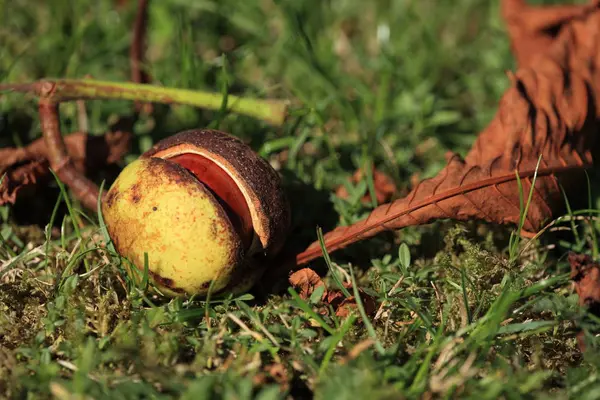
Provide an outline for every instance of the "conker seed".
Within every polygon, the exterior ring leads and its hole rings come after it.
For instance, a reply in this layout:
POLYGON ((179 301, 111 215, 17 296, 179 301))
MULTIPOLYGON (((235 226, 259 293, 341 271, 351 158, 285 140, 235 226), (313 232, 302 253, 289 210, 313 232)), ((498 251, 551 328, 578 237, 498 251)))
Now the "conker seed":
POLYGON ((289 228, 290 218, 289 205, 280 184, 279 177, 269 164, 238 139, 222 132, 211 130, 194 130, 180 133, 160 142, 123 170, 108 192, 102 209, 109 234, 118 252, 134 265, 128 272, 136 279, 140 279, 145 268, 144 260, 147 253, 149 277, 162 292, 171 295, 206 295, 210 286, 214 292, 241 292, 249 289, 261 275, 272 257, 281 249, 289 228))

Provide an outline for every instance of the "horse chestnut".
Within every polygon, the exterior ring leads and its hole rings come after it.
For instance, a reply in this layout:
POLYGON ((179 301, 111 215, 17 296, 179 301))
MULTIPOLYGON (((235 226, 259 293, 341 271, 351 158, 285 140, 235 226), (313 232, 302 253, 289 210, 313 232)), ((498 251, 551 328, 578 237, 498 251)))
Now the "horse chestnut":
POLYGON ((119 253, 131 261, 134 267, 129 269, 130 275, 139 280, 145 268, 145 254, 147 254, 149 277, 161 291, 171 296, 186 295, 206 295, 212 282, 212 291, 238 293, 248 290, 264 272, 269 260, 280 250, 285 240, 290 223, 289 204, 281 187, 279 177, 269 164, 240 140, 225 133, 213 130, 192 130, 179 133, 160 142, 123 170, 107 193, 102 209, 109 235, 119 253))

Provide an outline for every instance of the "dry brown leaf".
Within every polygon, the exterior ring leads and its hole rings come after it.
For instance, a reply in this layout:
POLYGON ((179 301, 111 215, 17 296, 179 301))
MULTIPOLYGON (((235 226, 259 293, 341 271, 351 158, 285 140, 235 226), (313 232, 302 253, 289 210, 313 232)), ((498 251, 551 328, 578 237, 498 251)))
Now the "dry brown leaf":
MULTIPOLYGON (((571 268, 571 273, 570 277, 574 284, 575 290, 579 297, 579 305, 583 307, 587 307, 590 312, 596 316, 600 316, 600 264, 593 261, 590 256, 581 254, 570 253, 568 258, 571 268)), ((577 337, 580 350, 584 352, 586 347, 583 331, 577 337)))
MULTIPOLYGON (((336 316, 343 318, 347 317, 350 313, 357 309, 356 297, 352 296, 344 299, 337 308, 336 312, 336 316)), ((372 297, 361 290, 360 295, 361 299, 366 315, 370 316, 374 314, 377 308, 375 300, 372 297)))
MULTIPOLYGON (((323 286, 325 287, 325 285, 318 274, 309 268, 304 268, 300 270, 293 273, 289 278, 289 282, 295 289, 299 291, 299 295, 302 299, 307 300, 312 294, 317 287, 323 286)), ((323 300, 327 294, 326 287, 322 296, 323 300)))
MULTIPOLYGON (((47 160, 47 149, 43 139, 39 139, 22 148, 0 148, 0 175, 4 175, 0 188, 0 205, 8 203, 14 204, 19 195, 38 184, 47 181, 51 176, 47 160)), ((108 133, 102 136, 92 136, 78 132, 65 136, 65 141, 70 155, 77 169, 85 173, 100 167, 116 163, 126 154, 129 148, 130 134, 118 131, 108 133)))
MULTIPOLYGON (((336 316, 343 318, 347 317, 352 311, 357 309, 356 297, 352 296, 346 298, 341 291, 336 291, 334 292, 329 292, 327 299, 329 303, 333 306, 336 311, 336 316)), ((368 294, 360 288, 357 288, 366 314, 370 316, 374 314, 377 308, 376 301, 368 294)), ((344 288, 351 290, 353 286, 349 283, 344 283, 344 288)))
MULTIPOLYGON (((379 205, 390 200, 397 190, 396 186, 393 180, 385 174, 375 168, 372 168, 373 174, 372 174, 376 198, 379 205)), ((349 180, 352 184, 356 184, 360 182, 364 179, 364 172, 362 169, 358 169, 349 180)), ((349 195, 348 191, 344 185, 340 185, 336 191, 336 195, 345 200, 349 195)), ((364 203, 371 203, 371 198, 369 192, 360 199, 364 203)))
MULTIPOLYGON (((460 220, 480 219, 495 223, 515 224, 519 222, 521 210, 517 172, 520 178, 525 196, 529 194, 538 159, 541 155, 533 197, 524 225, 524 233, 537 232, 546 221, 565 210, 561 185, 568 195, 574 193, 585 181, 584 169, 591 167, 597 154, 600 107, 600 13, 598 3, 569 9, 563 15, 548 7, 531 7, 518 0, 503 0, 505 15, 510 20, 523 11, 527 13, 528 29, 516 31, 514 27, 508 30, 521 66, 511 77, 512 84, 502 97, 497 113, 489 125, 478 137, 471 150, 464 159, 455 154, 449 154, 447 166, 436 176, 419 183, 407 197, 378 207, 364 220, 350 226, 337 228, 325 235, 326 249, 331 252, 386 230, 393 230, 446 218, 460 220), (554 26, 556 34, 542 33, 549 26, 554 26), (532 46, 540 37, 544 39, 545 46, 532 46)), ((297 264, 303 264, 322 255, 319 243, 315 242, 296 258, 297 264)))
POLYGON ((600 264, 594 262, 590 256, 581 254, 570 253, 568 258, 571 268, 571 279, 574 283, 575 289, 579 297, 579 305, 588 307, 593 314, 600 316, 600 264))
MULTIPOLYGON (((325 289, 322 294, 321 301, 332 306, 337 316, 342 318, 348 316, 352 310, 357 308, 355 297, 353 296, 346 298, 340 290, 328 290, 325 284, 316 272, 309 268, 304 268, 290 275, 289 280, 290 284, 298 291, 301 298, 307 300, 312 294, 317 287, 323 286, 325 289)), ((359 287, 360 296, 367 315, 372 315, 376 309, 376 301, 359 287)), ((343 286, 347 289, 351 289, 352 285, 346 282, 343 286)), ((327 310, 322 310, 322 313, 327 313, 327 310)))
POLYGON ((520 67, 528 65, 541 50, 552 46, 559 32, 561 27, 573 20, 586 18, 589 13, 598 7, 598 1, 593 1, 586 5, 559 5, 543 7, 534 7, 526 5, 523 0, 503 0, 501 4, 503 16, 506 22, 511 41, 511 48, 520 67))

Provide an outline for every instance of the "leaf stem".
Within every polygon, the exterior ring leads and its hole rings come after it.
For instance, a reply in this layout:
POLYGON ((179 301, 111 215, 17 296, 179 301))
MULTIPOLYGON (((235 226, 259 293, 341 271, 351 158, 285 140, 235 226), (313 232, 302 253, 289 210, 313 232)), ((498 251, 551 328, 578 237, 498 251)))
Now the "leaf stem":
MULTIPOLYGON (((222 105, 222 94, 204 91, 171 88, 139 83, 102 81, 87 79, 47 79, 25 84, 14 84, 0 85, 0 91, 12 91, 33 93, 42 98, 46 98, 56 103, 84 99, 90 100, 101 99, 116 99, 169 104, 181 104, 219 111, 222 105)), ((288 102, 284 100, 266 100, 228 95, 227 110, 259 119, 274 125, 282 125, 286 120, 288 113, 288 102)))

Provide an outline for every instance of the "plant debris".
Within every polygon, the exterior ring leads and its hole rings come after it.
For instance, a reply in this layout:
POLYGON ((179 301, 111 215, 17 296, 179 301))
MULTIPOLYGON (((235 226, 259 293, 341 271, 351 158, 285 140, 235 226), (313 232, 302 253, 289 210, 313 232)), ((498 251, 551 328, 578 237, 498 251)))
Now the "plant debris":
POLYGON ((574 283, 575 289, 579 297, 579 304, 588 308, 591 313, 600 317, 600 263, 594 262, 589 255, 570 253, 568 258, 571 268, 571 279, 574 283))
MULTIPOLYGON (((14 204, 19 196, 34 186, 48 181, 51 176, 48 159, 48 153, 45 141, 41 138, 22 148, 0 148, 0 174, 4 175, 0 188, 0 205, 8 203, 14 204)), ((79 132, 73 133, 64 137, 69 155, 77 170, 83 173, 94 171, 99 168, 119 162, 128 151, 131 137, 129 133, 121 131, 109 132, 102 136, 94 136, 79 132)))
MULTIPOLYGON (((330 252, 384 231, 432 222, 437 219, 451 219, 462 220, 481 219, 492 223, 519 224, 525 198, 532 194, 522 233, 530 236, 539 230, 546 221, 564 210, 563 187, 568 197, 585 182, 584 170, 592 166, 598 147, 597 135, 600 112, 600 54, 598 50, 600 43, 600 4, 567 8, 563 15, 551 7, 530 7, 521 0, 504 1, 505 18, 513 29, 509 29, 514 51, 522 65, 514 74, 509 74, 512 83, 500 101, 499 108, 493 120, 479 136, 464 159, 456 154, 448 153, 446 166, 433 178, 422 181, 404 198, 378 207, 365 219, 350 226, 339 227, 325 235, 325 245, 330 252), (514 16, 526 11, 529 29, 515 29, 514 16), (540 34, 540 30, 553 26, 556 34, 540 34), (534 45, 542 39, 547 46, 534 45)), ((299 265, 321 256, 320 243, 315 242, 296 258, 299 265)))
MULTIPOLYGON (((328 292, 327 301, 336 311, 336 316, 343 318, 347 317, 352 312, 358 308, 355 296, 345 297, 341 291, 337 290, 328 292)), ((370 316, 374 315, 377 309, 377 305, 375 299, 360 288, 359 289, 360 298, 364 308, 366 315, 370 316)), ((351 290, 352 286, 350 283, 345 283, 344 287, 351 290)))
MULTIPOLYGON (((290 284, 298 291, 301 298, 305 300, 309 300, 317 288, 322 287, 325 289, 319 299, 326 305, 330 305, 335 311, 336 316, 343 318, 348 316, 357 306, 355 296, 345 297, 341 290, 333 289, 329 289, 316 272, 309 268, 304 268, 290 275, 289 280, 290 284)), ((359 288, 360 297, 367 315, 372 315, 376 310, 376 302, 374 298, 359 288)), ((343 284, 346 289, 352 289, 352 283, 346 282, 343 284)), ((321 309, 322 313, 327 313, 327 309, 321 309)))
MULTIPOLYGON (((579 306, 586 307, 591 314, 600 317, 600 263, 594 262, 592 258, 588 255, 583 254, 569 253, 568 258, 571 268, 571 273, 570 277, 574 284, 575 290, 579 298, 579 306)), ((583 353, 586 349, 585 337, 584 332, 580 332, 577 336, 578 346, 583 353)))
POLYGON ((511 49, 520 67, 527 66, 536 58, 540 51, 553 45, 561 27, 570 22, 586 18, 588 14, 598 8, 599 2, 595 0, 585 5, 562 5, 542 7, 529 6, 522 0, 502 0, 501 5, 501 10, 507 26, 511 42, 511 49))
MULTIPOLYGON (((325 283, 323 282, 321 278, 316 272, 309 268, 304 268, 300 270, 295 272, 289 277, 289 281, 292 286, 299 291, 299 295, 302 299, 306 300, 310 298, 310 297, 317 287, 325 287, 325 283)), ((323 291, 322 299, 326 298, 326 291, 323 291)))

